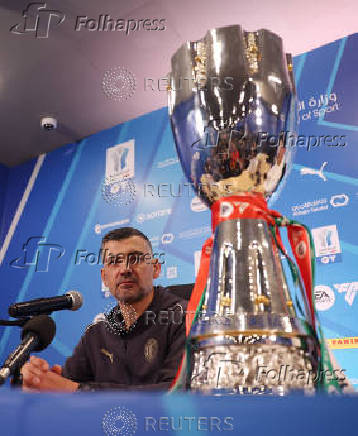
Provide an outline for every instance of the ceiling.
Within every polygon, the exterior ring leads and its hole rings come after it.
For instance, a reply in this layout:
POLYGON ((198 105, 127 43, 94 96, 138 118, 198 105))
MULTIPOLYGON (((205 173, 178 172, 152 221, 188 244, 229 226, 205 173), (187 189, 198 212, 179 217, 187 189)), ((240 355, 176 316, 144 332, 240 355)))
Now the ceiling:
MULTIPOLYGON (((358 5, 357 0, 203 0, 57 0, 39 1, 31 6, 31 1, 15 0, 0 0, 0 162, 7 166, 14 166, 38 155, 159 108, 166 105, 166 92, 162 80, 170 69, 170 59, 175 50, 185 41, 199 39, 211 28, 240 23, 247 30, 267 28, 282 36, 287 53, 298 54, 358 31, 357 17, 358 5), (104 15, 115 20, 164 19, 163 24, 146 22, 146 28, 165 25, 165 30, 110 31, 96 30, 100 14, 103 28, 104 15), (122 83, 122 91, 133 90, 126 98, 114 99, 119 88, 106 94, 102 83, 110 72, 118 73, 128 81, 122 83), (43 116, 54 116, 58 121, 58 129, 44 132, 39 123, 43 116)), ((134 27, 134 21, 128 25, 134 27)))

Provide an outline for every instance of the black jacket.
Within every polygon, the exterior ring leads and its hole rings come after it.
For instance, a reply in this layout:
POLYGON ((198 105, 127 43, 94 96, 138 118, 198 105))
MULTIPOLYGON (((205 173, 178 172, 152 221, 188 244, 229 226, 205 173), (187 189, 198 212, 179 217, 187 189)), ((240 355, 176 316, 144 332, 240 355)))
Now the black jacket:
MULTIPOLYGON (((162 287, 155 287, 153 299, 147 309, 138 319, 133 328, 128 331, 113 329, 113 313, 104 321, 100 321, 89 326, 76 347, 72 356, 66 360, 62 373, 64 377, 80 383, 80 390, 115 389, 138 390, 157 390, 168 389, 176 374, 183 354, 185 342, 185 314, 187 302, 185 302, 162 287)), ((124 321, 119 311, 119 315, 116 319, 120 323, 124 321)))

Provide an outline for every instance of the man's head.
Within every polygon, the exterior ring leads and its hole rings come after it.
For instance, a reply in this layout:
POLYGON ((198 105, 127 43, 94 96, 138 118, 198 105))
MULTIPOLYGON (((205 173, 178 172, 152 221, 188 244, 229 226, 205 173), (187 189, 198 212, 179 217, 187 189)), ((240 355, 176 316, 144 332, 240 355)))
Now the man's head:
POLYGON ((151 244, 148 238, 140 231, 131 227, 123 227, 112 231, 108 233, 103 237, 101 247, 105 254, 104 259, 104 266, 101 270, 101 275, 103 282, 109 289, 112 295, 120 302, 130 304, 140 301, 153 290, 153 280, 159 276, 161 268, 160 264, 153 257, 151 244))

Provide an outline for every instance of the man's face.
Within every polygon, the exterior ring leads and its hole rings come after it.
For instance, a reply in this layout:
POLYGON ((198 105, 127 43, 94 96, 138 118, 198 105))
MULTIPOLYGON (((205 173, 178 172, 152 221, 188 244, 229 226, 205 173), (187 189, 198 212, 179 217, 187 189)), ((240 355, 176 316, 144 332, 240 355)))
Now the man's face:
POLYGON ((104 266, 101 270, 101 275, 103 282, 109 289, 112 295, 120 302, 129 304, 137 302, 141 300, 153 290, 153 280, 159 276, 161 267, 160 264, 151 258, 151 250, 147 242, 139 236, 133 236, 119 241, 107 241, 102 248, 106 251, 105 261, 104 266))

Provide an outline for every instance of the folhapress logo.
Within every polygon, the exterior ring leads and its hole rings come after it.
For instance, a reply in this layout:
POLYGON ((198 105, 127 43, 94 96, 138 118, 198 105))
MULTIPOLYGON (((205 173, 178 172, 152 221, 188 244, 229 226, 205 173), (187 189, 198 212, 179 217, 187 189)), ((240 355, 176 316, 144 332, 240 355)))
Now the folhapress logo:
POLYGON ((23 253, 20 257, 13 259, 10 263, 11 267, 23 269, 34 265, 36 272, 48 272, 52 252, 56 251, 56 258, 59 259, 64 255, 65 249, 61 245, 57 244, 52 244, 46 243, 46 237, 40 236, 42 237, 30 237, 27 241, 23 246, 23 253))
POLYGON ((23 12, 23 17, 24 19, 22 23, 19 23, 11 27, 10 30, 13 33, 22 35, 24 34, 33 32, 36 38, 48 38, 49 34, 50 25, 58 25, 62 23, 65 18, 65 14, 57 10, 46 9, 46 3, 30 3, 27 7, 23 12))

